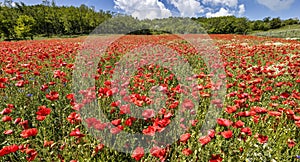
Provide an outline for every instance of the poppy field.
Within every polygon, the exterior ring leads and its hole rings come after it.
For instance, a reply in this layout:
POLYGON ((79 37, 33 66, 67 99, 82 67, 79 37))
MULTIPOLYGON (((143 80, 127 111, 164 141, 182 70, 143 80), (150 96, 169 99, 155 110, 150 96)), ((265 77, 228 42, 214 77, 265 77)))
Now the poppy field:
MULTIPOLYGON (((74 91, 74 71, 80 67, 76 67, 76 61, 85 44, 85 37, 11 42, 0 42, 0 161, 109 161, 208 161, 212 162, 229 161, 273 161, 300 161, 300 41, 231 34, 209 35, 217 48, 219 61, 215 60, 215 55, 206 56, 182 39, 167 35, 127 35, 110 44, 97 63, 97 69, 92 77, 95 82, 95 86, 77 90, 84 98, 77 97, 74 91), (178 83, 182 80, 170 69, 150 61, 158 57, 165 58, 166 55, 149 54, 143 64, 132 72, 119 73, 118 78, 114 77, 117 68, 125 54, 146 44, 158 44, 173 50, 190 67, 193 74, 189 79, 195 82, 190 92, 178 83), (134 141, 121 140, 113 147, 106 145, 107 139, 123 132, 131 134, 138 133, 143 135, 144 145, 133 145, 134 141), (96 100, 99 107, 91 111, 84 110, 85 105, 90 104, 92 100, 96 100), (160 143, 153 138, 160 134, 173 142, 167 143, 160 143), (208 129, 202 129, 208 118, 214 120, 208 129), (220 69, 224 70, 216 75, 220 82, 213 81, 213 75, 220 69), (92 116, 101 112, 108 120, 104 122, 99 116, 92 116), (92 132, 106 132, 107 136, 99 137, 92 132), (164 94, 164 97, 151 96, 150 92, 164 94), (156 104, 155 99, 161 99, 163 104, 156 104), (224 89, 224 93, 213 93, 220 89, 224 89), (213 118, 206 114, 214 115, 210 108, 216 111, 213 118), (178 126, 177 130, 172 128, 172 123, 178 126), (123 151, 117 151, 115 147, 122 147, 123 151), (179 113, 186 114, 179 118, 179 113)), ((171 61, 169 67, 176 69, 176 62, 171 61)), ((204 51, 209 52, 213 48, 202 46, 204 51)), ((186 68, 177 68, 181 73, 185 73, 186 68)), ((127 68, 133 64, 128 58, 127 68)), ((198 35, 190 35, 187 37, 195 37, 198 35)))

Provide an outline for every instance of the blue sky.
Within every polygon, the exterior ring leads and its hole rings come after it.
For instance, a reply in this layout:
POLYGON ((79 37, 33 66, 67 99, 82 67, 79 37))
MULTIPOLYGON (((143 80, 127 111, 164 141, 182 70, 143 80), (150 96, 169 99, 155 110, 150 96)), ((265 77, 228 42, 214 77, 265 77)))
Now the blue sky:
MULTIPOLYGON (((96 10, 106 10, 122 13, 126 13, 138 18, 142 19, 147 18, 160 18, 172 16, 193 17, 203 16, 210 17, 223 16, 228 15, 243 16, 247 17, 251 20, 262 19, 269 16, 272 17, 279 17, 283 19, 292 18, 296 17, 300 18, 300 9, 299 11, 300 1, 298 0, 89 0, 85 1, 79 0, 56 0, 56 5, 68 5, 79 6, 80 4, 84 4, 88 6, 95 6, 96 10)), ((41 4, 42 0, 20 0, 29 5, 36 4, 41 4)), ((14 0, 14 2, 18 2, 19 0, 14 0)), ((2 2, 5 0, 1 0, 2 2)))

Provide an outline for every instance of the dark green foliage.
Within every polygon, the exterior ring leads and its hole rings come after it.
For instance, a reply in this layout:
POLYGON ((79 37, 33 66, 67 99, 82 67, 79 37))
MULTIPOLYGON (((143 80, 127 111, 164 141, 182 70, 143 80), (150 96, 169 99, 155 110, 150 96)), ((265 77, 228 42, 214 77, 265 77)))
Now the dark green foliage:
POLYGON ((128 33, 128 35, 152 35, 167 34, 171 34, 170 32, 166 31, 153 30, 149 29, 141 29, 143 30, 139 30, 128 33))
POLYGON ((70 7, 63 6, 57 7, 53 1, 51 5, 45 1, 42 5, 27 6, 23 3, 16 3, 15 7, 9 6, 11 5, 0 6, 0 37, 4 37, 7 39, 13 39, 24 38, 28 36, 30 37, 34 35, 50 36, 55 35, 66 35, 87 34, 96 28, 99 24, 108 19, 112 17, 112 13, 108 12, 101 11, 95 11, 93 7, 90 7, 83 5, 79 7, 70 6, 70 7), (25 24, 28 21, 32 24, 29 25, 25 24), (24 24, 25 25, 25 29, 23 29, 24 24))
POLYGON ((276 29, 286 25, 300 24, 299 20, 298 19, 294 19, 282 20, 278 17, 276 18, 267 17, 262 20, 257 20, 251 21, 244 17, 226 16, 222 17, 218 17, 208 18, 201 17, 197 18, 192 18, 192 20, 196 21, 201 23, 204 28, 206 29, 208 33, 217 34, 246 34, 251 31, 257 31, 255 30, 266 31, 272 29, 276 29))

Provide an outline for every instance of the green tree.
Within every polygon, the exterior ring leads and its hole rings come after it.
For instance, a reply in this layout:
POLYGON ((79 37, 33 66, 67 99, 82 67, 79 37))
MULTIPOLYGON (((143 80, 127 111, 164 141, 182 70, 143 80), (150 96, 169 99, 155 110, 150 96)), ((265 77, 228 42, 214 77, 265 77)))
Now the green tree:
POLYGON ((6 7, 8 6, 4 6, 0 8, 0 30, 2 34, 0 35, 2 35, 8 39, 13 38, 15 37, 14 28, 14 27, 16 23, 16 16, 17 14, 14 8, 6 7))
POLYGON ((250 27, 249 22, 247 18, 243 17, 244 18, 236 18, 234 22, 233 21, 234 33, 241 34, 247 34, 248 31, 250 27))
POLYGON ((271 19, 269 23, 270 23, 270 28, 272 29, 276 29, 281 27, 282 26, 282 22, 280 18, 278 17, 276 18, 271 19))
POLYGON ((29 36, 31 37, 32 40, 34 34, 33 32, 33 28, 31 28, 35 25, 35 21, 33 17, 25 15, 21 15, 17 20, 17 24, 14 29, 16 34, 18 38, 22 38, 24 39, 29 36))

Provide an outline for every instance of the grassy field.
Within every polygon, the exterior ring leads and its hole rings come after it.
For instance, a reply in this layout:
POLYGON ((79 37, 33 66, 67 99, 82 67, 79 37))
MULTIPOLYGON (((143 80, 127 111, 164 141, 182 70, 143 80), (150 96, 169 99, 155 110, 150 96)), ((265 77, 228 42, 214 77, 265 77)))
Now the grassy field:
POLYGON ((300 25, 288 25, 290 26, 285 26, 278 29, 273 29, 266 31, 255 31, 251 33, 251 35, 260 36, 274 37, 281 38, 297 38, 297 40, 300 40, 300 25))

